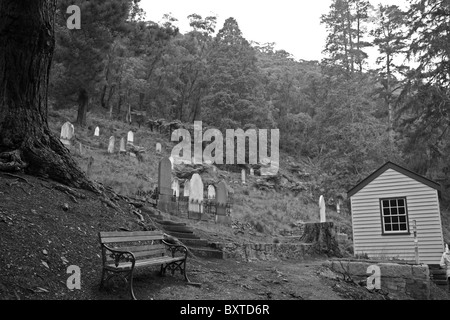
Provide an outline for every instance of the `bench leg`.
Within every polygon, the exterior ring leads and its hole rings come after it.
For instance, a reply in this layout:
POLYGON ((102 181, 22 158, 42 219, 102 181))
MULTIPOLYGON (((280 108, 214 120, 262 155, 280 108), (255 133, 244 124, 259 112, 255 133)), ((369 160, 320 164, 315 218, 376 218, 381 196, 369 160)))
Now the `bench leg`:
POLYGON ((128 276, 129 276, 129 284, 130 292, 132 300, 137 300, 137 299, 134 294, 133 287, 133 270, 131 270, 128 276))
POLYGON ((104 287, 104 282, 105 270, 106 269, 102 268, 101 281, 99 286, 99 290, 102 290, 104 287))
POLYGON ((183 265, 182 274, 183 274, 185 279, 187 282, 191 282, 187 276, 186 269, 186 260, 184 260, 183 265))

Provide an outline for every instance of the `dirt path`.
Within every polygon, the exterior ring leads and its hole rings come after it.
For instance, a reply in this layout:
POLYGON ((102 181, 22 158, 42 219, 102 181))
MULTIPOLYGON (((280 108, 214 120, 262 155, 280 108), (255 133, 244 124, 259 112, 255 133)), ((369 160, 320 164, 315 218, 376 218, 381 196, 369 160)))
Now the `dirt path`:
MULTIPOLYGON (((136 296, 142 300, 183 300, 187 299, 200 300, 329 300, 340 300, 344 298, 332 289, 336 282, 319 275, 323 260, 315 260, 298 262, 290 261, 281 261, 277 263, 273 261, 263 261, 247 262, 232 260, 208 260, 198 259, 197 261, 191 260, 188 272, 188 276, 192 282, 200 283, 201 287, 190 286, 185 284, 180 274, 168 275, 163 278, 159 277, 156 270, 138 271, 134 278, 136 296)), ((123 291, 101 293, 99 299, 127 299, 127 293, 123 291)))

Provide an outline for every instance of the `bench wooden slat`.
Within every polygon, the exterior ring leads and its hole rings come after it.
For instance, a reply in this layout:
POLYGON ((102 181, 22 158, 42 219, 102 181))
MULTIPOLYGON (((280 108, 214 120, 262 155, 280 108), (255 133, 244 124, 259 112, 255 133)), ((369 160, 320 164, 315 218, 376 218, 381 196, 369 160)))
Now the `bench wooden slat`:
MULTIPOLYGON (((172 257, 165 256, 163 257, 157 257, 149 259, 140 260, 135 262, 135 267, 139 267, 153 265, 157 265, 179 261, 184 260, 184 257, 176 257, 172 258, 172 257)), ((105 266, 111 269, 127 269, 131 268, 131 262, 123 262, 125 263, 121 263, 117 268, 114 264, 108 264, 105 266)))
POLYGON ((166 245, 162 244, 145 245, 135 246, 125 246, 121 247, 117 246, 111 247, 113 249, 123 251, 129 251, 133 253, 136 253, 140 251, 147 251, 163 249, 164 250, 166 249, 166 245))
POLYGON ((100 238, 117 237, 124 237, 137 236, 154 235, 158 235, 163 238, 163 232, 159 231, 136 231, 130 232, 122 231, 104 232, 100 232, 100 238))
POLYGON ((101 241, 103 243, 111 243, 115 242, 117 243, 126 242, 141 241, 160 240, 161 240, 161 236, 159 235, 144 235, 142 236, 120 237, 112 237, 102 238, 101 241))
MULTIPOLYGON (((135 258, 136 259, 148 256, 163 256, 166 252, 166 250, 164 249, 159 249, 155 250, 149 250, 145 251, 133 252, 133 254, 135 258)), ((115 260, 109 255, 107 255, 107 260, 115 260)))

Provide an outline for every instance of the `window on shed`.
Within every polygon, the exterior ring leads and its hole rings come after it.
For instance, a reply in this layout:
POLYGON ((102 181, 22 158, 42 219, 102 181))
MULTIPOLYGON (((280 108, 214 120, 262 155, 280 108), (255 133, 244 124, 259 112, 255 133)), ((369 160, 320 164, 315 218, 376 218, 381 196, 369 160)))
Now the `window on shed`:
POLYGON ((407 211, 407 207, 406 198, 391 198, 389 199, 380 199, 381 214, 382 220, 383 234, 398 234, 409 233, 409 229, 407 211))

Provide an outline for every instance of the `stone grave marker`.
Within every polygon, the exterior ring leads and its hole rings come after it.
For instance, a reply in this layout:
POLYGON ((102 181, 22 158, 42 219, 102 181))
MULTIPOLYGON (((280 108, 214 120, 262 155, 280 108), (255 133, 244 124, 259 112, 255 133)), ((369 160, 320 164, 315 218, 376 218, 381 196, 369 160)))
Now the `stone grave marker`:
POLYGON ((245 170, 246 169, 242 169, 241 172, 241 178, 242 184, 245 184, 246 182, 245 178, 246 180, 245 173, 246 175, 245 170))
POLYGON ((207 191, 208 191, 207 193, 208 199, 215 199, 216 195, 216 191, 214 185, 210 184, 212 185, 209 185, 207 191))
POLYGON ((112 154, 113 153, 114 153, 115 137, 113 136, 111 136, 109 140, 108 151, 108 153, 112 154))
POLYGON ((321 195, 319 199, 319 205, 320 217, 320 221, 321 223, 326 222, 325 205, 325 201, 323 195, 321 195))
POLYGON ((190 180, 188 179, 186 179, 184 183, 184 187, 183 194, 184 197, 189 197, 190 193, 190 180))
POLYGON ((179 188, 179 183, 178 179, 175 178, 172 183, 172 192, 173 192, 172 194, 176 196, 178 199, 180 191, 179 188))
POLYGON ((160 143, 156 143, 156 151, 157 153, 161 153, 161 144, 160 143))
POLYGON ((204 187, 202 180, 199 174, 195 172, 192 176, 190 180, 189 195, 189 205, 188 209, 189 213, 189 218, 194 219, 198 219, 198 220, 202 219, 203 209, 204 187))
POLYGON ((219 223, 229 225, 231 224, 231 217, 227 215, 227 204, 229 203, 228 194, 228 188, 225 182, 221 181, 217 186, 216 191, 216 201, 217 205, 216 212, 216 223, 219 223))
POLYGON ((254 176, 254 169, 252 168, 250 168, 250 176, 254 176))
POLYGON ((120 141, 120 146, 119 153, 126 153, 125 139, 123 136, 120 141))
POLYGON ((70 146, 71 144, 71 139, 73 138, 74 134, 74 126, 69 122, 65 122, 61 128, 61 132, 60 139, 63 144, 67 146, 70 146))
POLYGON ((127 144, 134 144, 134 135, 133 131, 130 130, 127 135, 127 144))
POLYGON ((174 165, 174 160, 172 156, 171 157, 170 155, 169 160, 171 164, 171 168, 173 171, 174 165))
POLYGON ((99 129, 98 125, 95 129, 94 134, 94 136, 97 136, 98 138, 99 134, 99 129))
POLYGON ((172 178, 171 169, 171 164, 168 158, 166 157, 159 162, 158 173, 158 190, 159 194, 158 199, 158 209, 165 212, 170 212, 170 206, 172 194, 171 182, 172 178))

